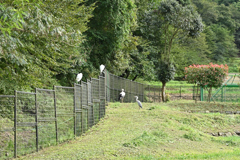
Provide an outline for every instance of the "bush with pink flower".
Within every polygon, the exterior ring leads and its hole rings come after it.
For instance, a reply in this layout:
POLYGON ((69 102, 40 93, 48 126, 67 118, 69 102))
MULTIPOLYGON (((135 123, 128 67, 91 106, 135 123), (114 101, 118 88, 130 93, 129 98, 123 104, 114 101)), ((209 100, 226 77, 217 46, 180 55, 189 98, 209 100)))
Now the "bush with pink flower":
POLYGON ((217 88, 221 86, 225 80, 228 74, 228 67, 225 63, 225 65, 221 64, 221 65, 211 63, 207 65, 190 65, 189 67, 185 67, 185 80, 189 82, 190 83, 197 84, 197 85, 207 89, 209 94, 208 95, 208 100, 210 103, 212 88, 217 88))

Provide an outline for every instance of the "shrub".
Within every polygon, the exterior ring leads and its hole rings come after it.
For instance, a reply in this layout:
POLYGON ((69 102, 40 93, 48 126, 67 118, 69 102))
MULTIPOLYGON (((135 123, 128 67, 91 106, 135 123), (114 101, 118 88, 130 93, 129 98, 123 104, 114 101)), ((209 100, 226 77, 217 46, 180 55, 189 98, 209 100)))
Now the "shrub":
POLYGON ((223 83, 228 74, 228 66, 226 65, 220 65, 211 63, 208 65, 190 65, 189 67, 185 67, 185 80, 187 80, 189 84, 190 83, 196 84, 202 87, 207 89, 209 94, 208 95, 208 101, 210 102, 212 87, 216 88, 220 87, 223 83))

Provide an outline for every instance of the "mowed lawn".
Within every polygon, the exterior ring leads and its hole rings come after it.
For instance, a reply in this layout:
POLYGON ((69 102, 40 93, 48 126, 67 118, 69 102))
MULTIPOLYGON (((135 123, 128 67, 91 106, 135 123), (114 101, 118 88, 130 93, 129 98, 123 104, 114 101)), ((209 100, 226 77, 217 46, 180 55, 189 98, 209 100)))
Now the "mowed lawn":
MULTIPOLYGON (((211 133, 233 133, 237 130, 240 130, 240 116, 216 113, 189 113, 188 110, 192 106, 193 111, 196 106, 193 101, 176 101, 165 104, 161 103, 143 103, 143 109, 139 109, 137 103, 111 103, 107 106, 106 115, 98 124, 90 129, 82 136, 68 142, 42 149, 39 152, 24 156, 18 157, 18 159, 92 159, 139 159, 145 160, 166 159, 224 159, 240 159, 240 136, 235 135, 229 136, 212 136, 211 133)), ((207 110, 207 103, 199 103, 198 108, 203 104, 205 108, 202 110, 207 110)), ((231 110, 240 110, 240 106, 236 105, 231 110)), ((215 109, 220 105, 216 104, 215 109)))

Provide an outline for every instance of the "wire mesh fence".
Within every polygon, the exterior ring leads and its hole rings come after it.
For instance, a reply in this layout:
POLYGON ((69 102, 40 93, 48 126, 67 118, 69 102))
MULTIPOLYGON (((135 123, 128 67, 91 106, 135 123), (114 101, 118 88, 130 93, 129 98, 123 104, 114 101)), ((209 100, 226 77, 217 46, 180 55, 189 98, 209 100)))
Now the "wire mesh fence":
MULTIPOLYGON (((230 85, 226 85, 219 87, 221 88, 212 88, 212 92, 211 99, 209 100, 216 102, 228 102, 239 103, 240 101, 240 86, 238 85, 228 84, 230 85)), ((201 101, 208 101, 208 96, 209 92, 205 89, 202 89, 201 94, 202 92, 201 101)))
MULTIPOLYGON (((106 72, 106 100, 109 102, 120 102, 119 97, 120 92, 121 92, 123 88, 126 94, 124 98, 124 102, 135 102, 136 100, 134 96, 138 96, 138 99, 142 102, 162 102, 162 87, 160 86, 148 85, 129 80, 112 74, 107 71, 106 72)), ((197 99, 200 100, 200 89, 195 86, 167 86, 167 90, 166 93, 169 99, 172 100, 177 100, 182 99, 189 100, 193 100, 197 99)))
POLYGON ((37 146, 36 139, 37 130, 36 125, 36 111, 37 113, 36 104, 36 93, 35 93, 16 91, 15 94, 15 101, 16 99, 14 110, 15 108, 14 123, 15 132, 14 139, 15 137, 14 143, 15 143, 14 153, 16 156, 18 152, 19 155, 30 153, 36 150, 36 144, 37 146))
POLYGON ((109 102, 115 102, 119 101, 119 95, 123 88, 126 94, 124 98, 124 102, 131 102, 135 101, 135 100, 134 96, 138 96, 138 99, 143 102, 144 96, 144 84, 129 80, 112 74, 107 71, 106 72, 106 100, 109 102))
POLYGON ((56 130, 57 142, 61 142, 65 141, 74 137, 75 133, 75 109, 74 104, 75 100, 74 93, 74 87, 68 87, 56 86, 54 87, 55 93, 55 98, 54 96, 56 107, 56 116, 55 114, 56 121, 56 125, 55 123, 56 130))
MULTIPOLYGON (((24 92, 16 91, 15 95, 5 96, 0 96, 0 115, 0 159, 30 153, 51 145, 55 145, 83 134, 91 127, 99 122, 102 117, 106 114, 106 110, 105 106, 110 102, 120 102, 119 97, 120 92, 124 89, 125 95, 123 102, 135 102, 136 100, 134 96, 138 96, 138 99, 142 102, 162 102, 161 94, 162 88, 159 86, 148 85, 129 80, 112 74, 105 70, 105 74, 97 79, 93 78, 79 84, 74 84, 74 87, 54 86, 53 90, 47 89, 36 89, 34 93, 30 92, 24 92)), ((200 99, 198 89, 193 86, 176 86, 172 87, 167 87, 167 93, 171 100, 185 99, 192 100, 198 98, 200 99)))
POLYGON ((0 159, 5 159, 9 157, 13 157, 14 151, 14 110, 15 96, 11 95, 4 95, 0 96, 0 159))
MULTIPOLYGON (((228 102, 239 103, 240 101, 240 75, 238 74, 231 74, 233 75, 229 75, 228 77, 221 87, 217 88, 212 88, 211 92, 211 96, 210 101, 219 102, 228 102)), ((201 101, 208 101, 209 97, 208 99, 209 94, 208 89, 205 89, 201 88, 201 101)))
POLYGON ((98 123, 105 114, 106 92, 105 81, 105 77, 99 77, 99 79, 92 79, 85 82, 82 81, 81 84, 76 84, 72 87, 56 86, 52 89, 42 89, 36 88, 34 92, 29 92, 15 91, 15 95, 4 95, 0 96, 0 159, 6 159, 34 152, 46 147, 57 144, 81 135, 86 132, 89 128, 98 123))

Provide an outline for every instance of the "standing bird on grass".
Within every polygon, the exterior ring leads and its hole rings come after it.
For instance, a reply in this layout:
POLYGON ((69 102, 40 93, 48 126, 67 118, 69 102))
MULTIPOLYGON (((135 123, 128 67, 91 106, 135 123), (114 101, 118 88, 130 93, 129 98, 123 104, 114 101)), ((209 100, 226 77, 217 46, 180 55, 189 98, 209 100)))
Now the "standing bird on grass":
POLYGON ((123 88, 121 93, 120 91, 119 97, 119 101, 120 99, 123 104, 123 98, 124 100, 125 94, 124 90, 123 88))
POLYGON ((136 99, 137 104, 138 102, 139 108, 139 109, 142 108, 142 103, 138 100, 138 96, 134 96, 136 99))

